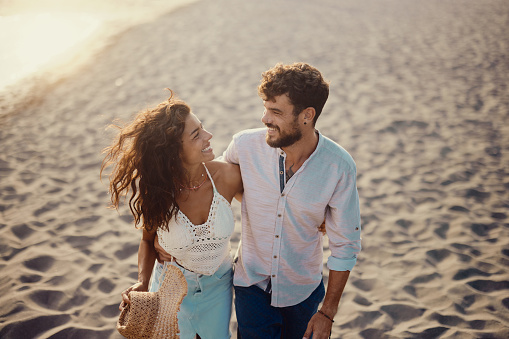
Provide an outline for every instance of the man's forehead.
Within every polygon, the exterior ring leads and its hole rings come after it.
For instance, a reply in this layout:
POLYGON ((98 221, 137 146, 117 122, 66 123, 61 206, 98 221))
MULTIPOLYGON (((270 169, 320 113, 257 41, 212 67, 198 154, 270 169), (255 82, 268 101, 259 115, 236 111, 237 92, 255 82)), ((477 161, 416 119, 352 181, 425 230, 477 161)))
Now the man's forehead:
POLYGON ((271 99, 265 100, 263 101, 266 108, 274 108, 284 106, 292 106, 288 95, 286 94, 281 94, 283 95, 276 96, 271 99))

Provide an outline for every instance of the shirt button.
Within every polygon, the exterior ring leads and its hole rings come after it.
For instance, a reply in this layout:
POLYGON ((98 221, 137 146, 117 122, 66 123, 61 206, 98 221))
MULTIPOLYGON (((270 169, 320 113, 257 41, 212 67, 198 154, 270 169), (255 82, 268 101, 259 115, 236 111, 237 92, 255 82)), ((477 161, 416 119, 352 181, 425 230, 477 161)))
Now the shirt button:
POLYGON ((279 238, 279 235, 275 235, 276 238, 279 238))
POLYGON ((281 214, 278 214, 278 217, 281 217, 281 214))
POLYGON ((274 255, 274 258, 277 258, 277 255, 274 255))
POLYGON ((272 277, 275 277, 275 275, 272 275, 272 277))
POLYGON ((280 195, 283 197, 286 195, 283 193, 280 195))

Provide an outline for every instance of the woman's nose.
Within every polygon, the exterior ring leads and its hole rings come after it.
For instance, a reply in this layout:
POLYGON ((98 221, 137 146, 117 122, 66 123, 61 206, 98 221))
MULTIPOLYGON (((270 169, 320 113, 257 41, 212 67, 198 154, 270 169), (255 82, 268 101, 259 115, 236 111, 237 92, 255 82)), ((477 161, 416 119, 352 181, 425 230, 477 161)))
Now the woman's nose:
POLYGON ((213 135, 213 134, 206 130, 205 129, 206 135, 206 139, 207 141, 211 139, 212 139, 213 135))

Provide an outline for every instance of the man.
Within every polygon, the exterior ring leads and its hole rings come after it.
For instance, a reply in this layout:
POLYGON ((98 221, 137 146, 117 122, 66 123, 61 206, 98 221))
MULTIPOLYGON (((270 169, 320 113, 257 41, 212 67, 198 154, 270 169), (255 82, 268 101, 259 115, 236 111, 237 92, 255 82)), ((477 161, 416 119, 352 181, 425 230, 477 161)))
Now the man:
POLYGON ((329 87, 317 69, 305 63, 295 63, 291 65, 278 64, 264 73, 258 91, 265 108, 262 119, 267 128, 244 131, 236 134, 222 157, 226 161, 240 165, 244 187, 241 209, 242 213, 242 238, 236 258, 234 280, 236 312, 241 339, 262 338, 328 338, 343 290, 361 247, 359 202, 356 184, 356 166, 351 156, 341 147, 315 130, 315 124, 329 95, 329 87), (326 265, 330 270, 326 295, 322 278, 323 238, 318 226, 325 220, 331 254, 326 265), (323 299, 323 305, 319 311, 318 306, 323 299))

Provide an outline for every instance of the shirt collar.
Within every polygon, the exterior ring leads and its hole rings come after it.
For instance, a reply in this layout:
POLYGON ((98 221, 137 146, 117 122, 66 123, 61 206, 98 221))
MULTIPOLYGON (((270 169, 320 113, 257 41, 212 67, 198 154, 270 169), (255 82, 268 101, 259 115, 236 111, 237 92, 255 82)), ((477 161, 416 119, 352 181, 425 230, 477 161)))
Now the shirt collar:
MULTIPOLYGON (((315 149, 310 156, 306 160, 301 167, 302 168, 304 168, 309 161, 317 154, 323 143, 323 137, 319 130, 315 129, 315 132, 318 136, 318 143, 315 149)), ((282 148, 277 148, 278 155, 282 156, 285 158, 286 158, 286 154, 282 148)))

